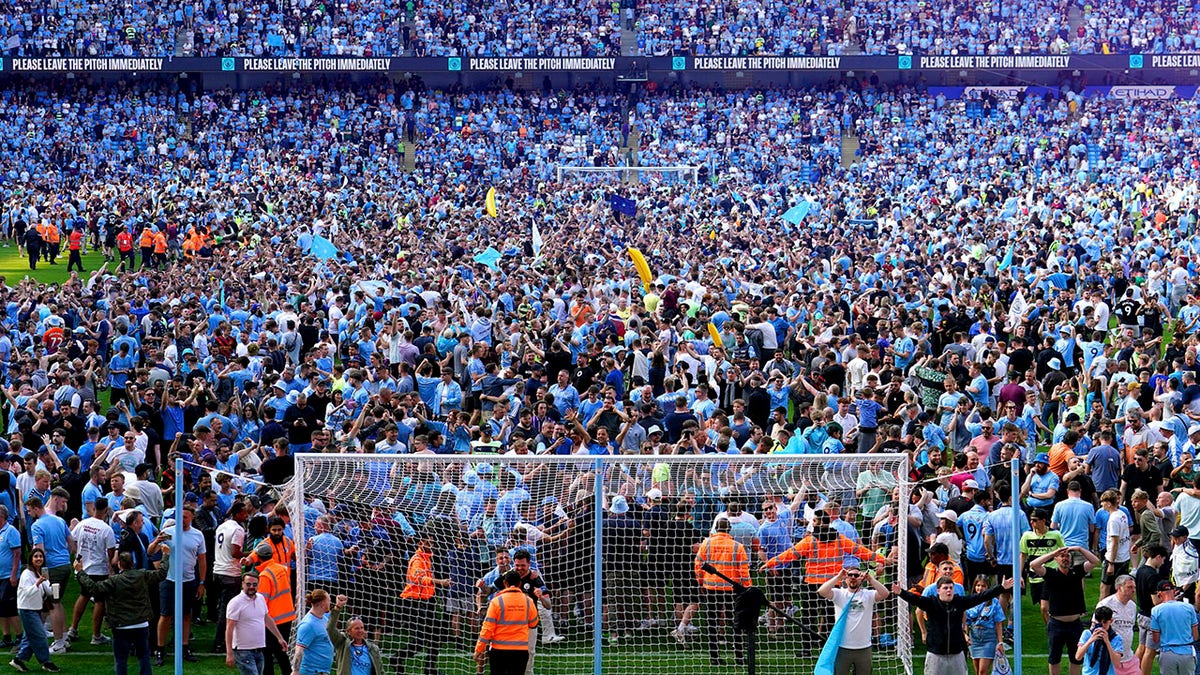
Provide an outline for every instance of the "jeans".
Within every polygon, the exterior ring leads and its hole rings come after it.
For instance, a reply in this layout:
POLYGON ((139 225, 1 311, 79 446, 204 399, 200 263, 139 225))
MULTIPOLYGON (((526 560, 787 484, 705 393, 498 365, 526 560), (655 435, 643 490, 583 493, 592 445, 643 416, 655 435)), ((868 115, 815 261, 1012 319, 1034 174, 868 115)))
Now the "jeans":
POLYGON ((233 652, 236 666, 240 675, 263 675, 264 657, 262 649, 243 650, 234 648, 233 652))
POLYGON ((112 645, 115 662, 115 675, 127 675, 128 658, 132 655, 138 660, 138 675, 152 675, 152 668, 150 650, 150 628, 145 626, 140 628, 122 628, 113 630, 112 645))
POLYGON ((51 661, 46 634, 46 629, 39 611, 21 609, 19 613, 23 631, 23 636, 18 648, 16 658, 21 661, 28 661, 31 655, 36 657, 39 663, 47 663, 51 661))

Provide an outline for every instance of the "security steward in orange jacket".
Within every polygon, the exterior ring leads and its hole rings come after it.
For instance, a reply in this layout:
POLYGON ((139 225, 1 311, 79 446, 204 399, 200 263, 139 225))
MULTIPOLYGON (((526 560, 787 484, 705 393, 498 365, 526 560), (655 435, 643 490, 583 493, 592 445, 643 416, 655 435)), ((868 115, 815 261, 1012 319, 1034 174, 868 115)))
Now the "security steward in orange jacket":
MULTIPOLYGON (((271 545, 264 542, 255 549, 254 556, 258 561, 255 568, 259 576, 258 594, 266 599, 269 617, 274 621, 281 635, 289 636, 296 614, 289 568, 274 560, 274 551, 271 545)), ((292 669, 290 660, 286 651, 274 640, 268 640, 264 653, 264 673, 273 673, 273 665, 278 662, 282 675, 291 675, 292 669)))
POLYGON ((490 664, 491 675, 524 675, 529 656, 528 646, 530 633, 538 626, 538 611, 532 599, 521 590, 522 578, 516 570, 510 570, 503 575, 504 589, 495 595, 489 604, 475 649, 475 657, 480 666, 486 661, 490 664))
POLYGON ((68 238, 69 260, 67 269, 69 273, 73 268, 77 266, 80 273, 84 272, 81 256, 83 247, 85 244, 85 236, 81 229, 75 228, 71 232, 68 238))
POLYGON ((53 265, 57 265, 56 258, 60 255, 61 247, 61 234, 58 227, 52 223, 46 223, 43 236, 47 245, 46 254, 46 261, 53 265))
POLYGON ((393 656, 393 666, 396 673, 403 675, 407 659, 421 652, 425 653, 425 674, 436 673, 441 639, 449 631, 434 599, 436 587, 448 587, 452 584, 449 578, 439 579, 434 576, 433 571, 431 534, 422 532, 417 549, 409 559, 406 575, 406 584, 401 594, 401 622, 410 636, 407 646, 393 656))
POLYGON ((142 262, 140 267, 145 268, 149 267, 153 268, 154 264, 153 255, 154 237, 154 233, 148 225, 142 231, 139 238, 139 247, 141 251, 142 262))
POLYGON ((167 262, 167 253, 169 246, 167 237, 164 231, 159 231, 154 234, 153 243, 154 258, 156 266, 160 266, 165 269, 167 262))
MULTIPOLYGON (((694 565, 696 578, 701 587, 701 606, 707 614, 706 628, 711 665, 722 665, 718 648, 718 627, 723 624, 733 628, 735 595, 733 585, 718 575, 703 571, 706 563, 742 586, 750 586, 752 582, 749 571, 749 556, 745 547, 730 535, 730 521, 720 517, 714 524, 714 533, 703 541, 697 550, 694 565)), ((741 666, 744 662, 742 636, 734 630, 733 640, 736 662, 741 666)))

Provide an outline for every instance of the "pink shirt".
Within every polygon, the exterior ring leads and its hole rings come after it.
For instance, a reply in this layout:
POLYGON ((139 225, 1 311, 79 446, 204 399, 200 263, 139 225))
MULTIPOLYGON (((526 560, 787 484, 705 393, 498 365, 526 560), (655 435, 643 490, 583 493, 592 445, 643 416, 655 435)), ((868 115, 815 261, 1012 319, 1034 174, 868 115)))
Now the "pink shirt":
POLYGON ((252 599, 242 592, 229 601, 227 608, 227 620, 236 622, 233 632, 233 641, 231 647, 236 650, 260 649, 266 647, 266 620, 268 610, 265 597, 257 593, 252 599))

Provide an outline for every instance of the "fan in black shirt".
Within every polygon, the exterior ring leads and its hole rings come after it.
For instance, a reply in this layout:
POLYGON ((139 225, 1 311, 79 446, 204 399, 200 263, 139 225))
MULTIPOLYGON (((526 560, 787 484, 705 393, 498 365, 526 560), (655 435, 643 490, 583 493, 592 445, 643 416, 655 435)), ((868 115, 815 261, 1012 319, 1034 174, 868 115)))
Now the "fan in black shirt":
POLYGON ((1059 674, 1062 655, 1065 648, 1072 664, 1078 665, 1083 660, 1075 658, 1076 648, 1084 628, 1080 618, 1087 610, 1084 592, 1084 580, 1099 561, 1096 555, 1083 547, 1074 546, 1057 549, 1030 562, 1030 571, 1043 577, 1048 599, 1050 619, 1046 627, 1049 640, 1049 671, 1055 675, 1059 674), (1071 565, 1074 554, 1080 554, 1086 562, 1079 565, 1071 565), (1053 560, 1058 569, 1045 566, 1053 560))

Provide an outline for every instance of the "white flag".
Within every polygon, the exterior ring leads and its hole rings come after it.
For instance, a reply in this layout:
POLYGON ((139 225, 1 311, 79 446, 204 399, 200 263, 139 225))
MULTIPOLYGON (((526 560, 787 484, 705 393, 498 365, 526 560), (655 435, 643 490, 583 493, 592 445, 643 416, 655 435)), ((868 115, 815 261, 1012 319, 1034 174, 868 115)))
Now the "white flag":
POLYGON ((1006 326, 1006 331, 1013 331, 1021 323, 1028 308, 1028 304, 1022 290, 1018 290, 1008 311, 1006 326))
POLYGON ((543 240, 537 223, 535 219, 532 228, 532 249, 535 256, 536 257, 540 256, 540 251, 543 245, 543 240))

